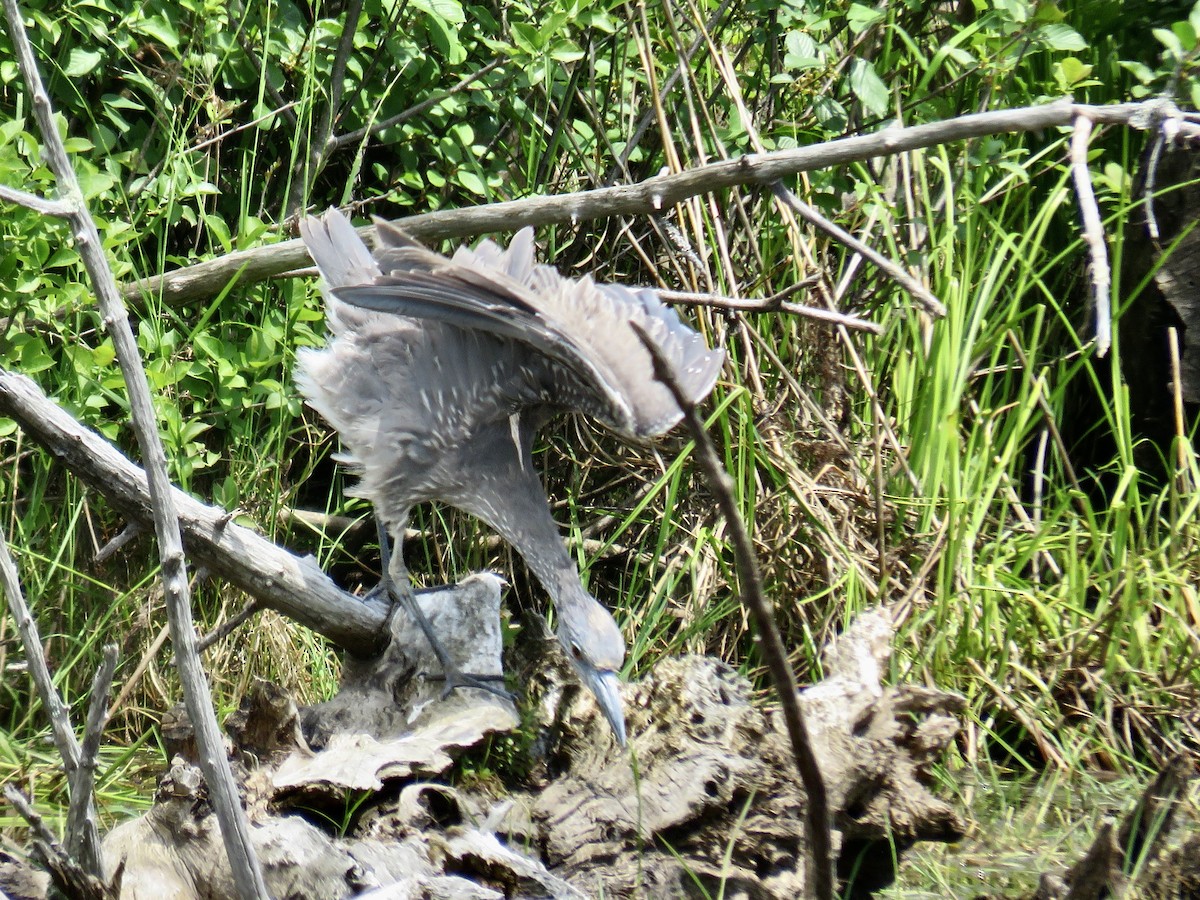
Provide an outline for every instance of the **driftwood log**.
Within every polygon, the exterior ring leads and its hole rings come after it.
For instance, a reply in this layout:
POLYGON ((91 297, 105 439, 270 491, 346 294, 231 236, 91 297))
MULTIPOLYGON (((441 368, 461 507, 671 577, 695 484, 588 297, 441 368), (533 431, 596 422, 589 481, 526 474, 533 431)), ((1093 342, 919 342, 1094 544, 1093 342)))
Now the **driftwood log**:
MULTIPOLYGON (((677 897, 724 891, 726 897, 797 898, 805 884, 804 795, 777 715, 752 704, 750 683, 719 660, 696 657, 663 660, 641 681, 624 687, 631 744, 622 753, 587 692, 576 689, 555 643, 533 626, 525 626, 508 662, 529 693, 523 731, 533 741, 493 743, 519 722, 513 704, 487 693, 464 688, 443 699, 433 657, 401 611, 390 624, 396 638, 383 657, 349 662, 337 697, 302 710, 277 688, 260 682, 227 725, 255 843, 271 893, 275 898, 408 897, 486 898, 677 897), (522 761, 507 783, 449 776, 465 752, 477 760, 490 739, 495 752, 522 761)), ((826 651, 826 679, 801 694, 830 797, 841 870, 860 896, 891 880, 896 860, 906 847, 919 840, 955 840, 964 832, 959 815, 927 790, 929 768, 956 732, 962 698, 922 687, 881 685, 893 630, 885 612, 867 612, 826 651)), ((103 857, 123 899, 231 896, 232 883, 202 779, 191 759, 185 721, 169 730, 173 760, 149 813, 112 830, 103 841, 103 857)), ((453 634, 451 652, 467 669, 486 675, 500 670, 500 579, 480 574, 453 588, 418 595, 440 633, 453 634)))

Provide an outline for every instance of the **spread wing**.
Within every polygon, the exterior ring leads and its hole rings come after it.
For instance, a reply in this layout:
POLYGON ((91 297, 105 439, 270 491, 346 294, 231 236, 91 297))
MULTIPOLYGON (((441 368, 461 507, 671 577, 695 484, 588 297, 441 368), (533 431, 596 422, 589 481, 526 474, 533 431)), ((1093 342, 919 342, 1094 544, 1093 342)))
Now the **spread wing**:
POLYGON ((450 260, 425 249, 386 222, 375 222, 381 247, 371 256, 342 214, 332 210, 319 220, 306 220, 304 237, 339 306, 334 318, 344 323, 353 307, 359 315, 386 314, 435 322, 492 336, 500 342, 514 342, 533 351, 526 369, 537 383, 536 394, 545 405, 581 410, 629 436, 648 437, 664 433, 682 416, 670 392, 653 377, 652 360, 629 323, 638 322, 674 365, 680 384, 694 403, 703 399, 712 388, 724 359, 721 350, 709 350, 700 335, 689 327, 649 289, 597 284, 590 278, 565 279, 554 268, 534 263, 532 230, 521 230, 506 250, 486 239, 476 249, 460 248, 450 260))

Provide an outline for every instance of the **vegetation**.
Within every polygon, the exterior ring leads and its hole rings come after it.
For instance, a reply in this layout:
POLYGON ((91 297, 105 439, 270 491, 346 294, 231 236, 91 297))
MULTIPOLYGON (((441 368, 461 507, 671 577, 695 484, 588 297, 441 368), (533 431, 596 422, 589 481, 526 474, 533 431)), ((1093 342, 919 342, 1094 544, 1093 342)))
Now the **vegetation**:
MULTIPOLYGON (((1191 431, 1151 446, 1124 379, 1120 332, 1107 358, 1093 352, 1085 257, 1068 167, 1069 133, 993 137, 814 173, 792 185, 809 203, 919 275, 950 310, 940 321, 918 313, 902 290, 833 241, 791 221, 765 191, 725 190, 646 219, 593 221, 538 233, 546 258, 567 269, 685 290, 764 298, 812 278, 807 302, 856 311, 883 326, 879 336, 843 333, 781 312, 736 313, 697 307, 697 324, 730 355, 710 412, 802 680, 819 676, 818 647, 866 605, 893 602, 904 616, 894 675, 963 691, 971 711, 953 771, 983 771, 985 780, 1086 768, 1135 776, 1197 736, 1180 711, 1197 707, 1200 612, 1200 484, 1191 431)), ((296 212, 337 204, 388 217, 626 182, 750 151, 812 144, 902 118, 906 125, 1071 96, 1096 105, 1172 91, 1182 105, 1200 105, 1194 72, 1200 16, 1188 0, 1011 0, 874 4, 826 0, 613 4, 366 0, 323 4, 38 0, 23 5, 55 105, 117 277, 129 280, 293 235, 296 212)), ((366 517, 364 505, 346 498, 328 429, 301 405, 290 379, 295 348, 324 341, 320 305, 310 279, 228 286, 202 302, 175 305, 143 295, 134 310, 175 481, 189 492, 239 513, 282 544, 312 552, 348 586, 372 582, 373 548, 297 526, 293 509, 366 517)), ((152 549, 142 537, 99 566, 92 557, 126 525, 0 418, 0 526, 13 546, 60 688, 80 719, 102 642, 120 643, 119 702, 100 768, 101 815, 111 823, 150 798, 160 711, 177 700, 152 549)), ((767 687, 737 596, 730 550, 680 436, 654 452, 625 446, 571 421, 549 436, 540 461, 593 592, 613 606, 631 645, 627 674, 635 678, 666 653, 716 653, 767 687)), ((31 376, 77 416, 130 452, 124 385, 66 229, 27 210, 4 206, 0 361, 31 376)), ((338 661, 318 637, 264 613, 207 655, 221 709, 233 709, 252 677, 275 678, 310 700, 333 691, 338 661)), ((0 620, 0 780, 31 784, 51 821, 66 805, 43 714, 18 666, 22 655, 9 619, 0 620)), ((512 561, 467 518, 441 508, 425 511, 412 572, 432 584, 512 561)), ((1112 128, 1095 136, 1089 161, 1118 275, 1143 137, 1112 128)), ((0 183, 52 193, 10 51, 0 55, 0 183)), ((246 600, 197 573, 196 616, 209 628, 233 615, 246 600)), ((1119 316, 1146 285, 1114 277, 1113 305, 1119 316)), ((518 568, 514 603, 542 603, 518 568)))

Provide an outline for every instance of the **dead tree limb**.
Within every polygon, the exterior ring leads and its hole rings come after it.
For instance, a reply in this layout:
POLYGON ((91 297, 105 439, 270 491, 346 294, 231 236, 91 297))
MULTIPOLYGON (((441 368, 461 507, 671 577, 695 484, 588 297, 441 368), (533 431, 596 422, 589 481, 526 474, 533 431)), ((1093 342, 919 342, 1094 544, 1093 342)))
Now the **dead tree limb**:
MULTIPOLYGON (((79 770, 82 754, 80 745, 70 721, 69 712, 54 686, 36 623, 26 603, 20 586, 18 572, 2 531, 0 531, 0 585, 7 597, 9 609, 15 621, 25 652, 28 669, 36 691, 50 721, 52 734, 66 773, 73 784, 79 770)), ((76 813, 77 826, 72 832, 78 851, 84 859, 83 867, 91 874, 98 877, 102 871, 99 848, 100 844, 91 786, 85 793, 72 792, 71 807, 76 813)))
MULTIPOLYGON (((210 572, 220 576, 263 603, 322 634, 346 650, 363 657, 377 653, 386 639, 387 604, 380 602, 366 602, 336 588, 311 557, 297 557, 250 530, 231 521, 224 510, 204 504, 175 488, 171 491, 189 555, 210 572)), ((147 524, 151 519, 151 500, 144 472, 102 437, 84 426, 46 396, 31 379, 0 369, 0 414, 16 420, 26 433, 129 519, 147 524)))
MULTIPOLYGON (((674 174, 656 176, 634 184, 409 216, 395 222, 416 239, 428 242, 515 230, 521 227, 563 224, 613 216, 654 214, 692 197, 730 187, 753 185, 767 186, 800 173, 998 133, 1021 133, 1071 125, 1080 116, 1096 124, 1115 124, 1141 128, 1158 127, 1167 120, 1178 137, 1195 141, 1200 135, 1200 125, 1183 119, 1179 111, 1160 100, 1092 107, 1065 99, 1042 105, 972 114, 950 120, 907 127, 890 126, 872 134, 850 137, 812 146, 745 155, 674 174)), ((182 303, 213 296, 235 279, 252 284, 308 265, 310 260, 299 238, 272 245, 234 253, 123 286, 127 300, 146 294, 159 295, 168 303, 182 303)), ((373 228, 362 231, 367 240, 373 240, 373 228)))

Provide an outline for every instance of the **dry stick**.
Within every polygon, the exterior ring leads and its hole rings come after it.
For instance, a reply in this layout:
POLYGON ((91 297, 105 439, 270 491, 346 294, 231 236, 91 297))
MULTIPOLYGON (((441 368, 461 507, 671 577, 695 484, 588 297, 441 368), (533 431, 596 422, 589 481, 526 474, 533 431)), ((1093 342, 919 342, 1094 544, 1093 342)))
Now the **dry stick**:
POLYGON ((104 255, 98 230, 86 207, 78 181, 60 137, 51 104, 40 78, 16 0, 3 0, 9 29, 21 74, 32 96, 32 105, 44 143, 44 153, 64 199, 75 208, 67 217, 73 229, 76 245, 95 288, 105 322, 111 334, 128 393, 134 428, 146 463, 169 622, 187 710, 195 730, 201 766, 208 784, 237 889, 243 898, 266 898, 268 894, 250 840, 249 829, 225 752, 200 658, 196 648, 182 543, 162 446, 146 377, 140 363, 139 352, 114 277, 104 255))
POLYGON ((778 182, 771 186, 773 194, 807 222, 877 266, 904 288, 931 314, 941 317, 946 313, 945 306, 919 281, 902 268, 823 216, 812 207, 799 200, 793 192, 778 182))
POLYGON ((110 710, 110 716, 115 714, 120 710, 139 685, 143 676, 154 659, 164 646, 169 635, 169 630, 166 626, 162 626, 130 675, 125 679, 121 690, 112 704, 110 710))
POLYGON ((97 841, 98 827, 92 799, 98 755, 102 734, 107 721, 107 699, 115 672, 118 655, 117 646, 109 644, 104 648, 102 664, 98 667, 92 683, 88 716, 86 720, 78 767, 70 780, 71 792, 66 828, 68 853, 80 859, 84 868, 102 878, 103 871, 97 841))
POLYGON ((35 853, 50 872, 52 877, 52 883, 73 900, 115 900, 118 892, 109 888, 102 879, 85 871, 63 849, 44 821, 21 792, 12 785, 4 785, 4 796, 8 801, 28 823, 33 833, 33 846, 35 853))
POLYGON ((1070 149, 1071 169, 1080 209, 1084 241, 1089 251, 1093 301, 1095 312, 1095 340, 1097 357, 1105 357, 1111 345, 1111 315, 1109 299, 1111 273, 1101 217, 1092 185, 1088 161, 1088 149, 1093 123, 1083 115, 1075 119, 1070 149))
POLYGON ((683 413, 683 420, 695 443, 695 457, 720 507, 733 543, 742 601, 754 618, 761 647, 779 694, 781 708, 791 742, 794 758, 809 801, 806 808, 808 837, 812 855, 808 876, 810 894, 819 900, 832 900, 834 893, 830 823, 825 785, 809 740, 798 698, 798 689, 783 642, 773 618, 772 610, 763 593, 761 576, 755 552, 734 498, 732 481, 722 465, 695 406, 682 390, 669 362, 657 345, 637 323, 633 321, 632 326, 653 359, 655 378, 669 389, 683 413))
MULTIPOLYGON (((56 691, 44 653, 37 625, 24 599, 20 586, 18 572, 3 533, 0 528, 0 582, 7 597, 9 608, 17 626, 26 655, 28 669, 38 695, 49 717, 54 740, 68 777, 74 779, 80 767, 81 751, 77 738, 70 722, 69 712, 56 691)), ((84 795, 72 794, 72 808, 77 802, 86 807, 79 833, 80 843, 89 872, 100 878, 102 871, 93 799, 90 790, 84 795)))
MULTIPOLYGON (((1189 444, 1187 433, 1182 383, 1180 345, 1178 329, 1173 326, 1167 329, 1170 363, 1174 421, 1176 436, 1176 462, 1178 469, 1177 477, 1185 480, 1188 470, 1188 452, 1189 444)), ((1181 484, 1181 489, 1186 486, 1181 484)))

